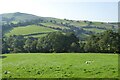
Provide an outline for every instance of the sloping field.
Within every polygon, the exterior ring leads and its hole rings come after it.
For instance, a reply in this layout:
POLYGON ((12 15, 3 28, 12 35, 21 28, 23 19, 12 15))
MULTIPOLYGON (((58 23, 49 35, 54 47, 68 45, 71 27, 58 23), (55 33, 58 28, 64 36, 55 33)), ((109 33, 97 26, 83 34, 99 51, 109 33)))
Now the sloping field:
POLYGON ((106 30, 95 28, 82 28, 87 31, 91 31, 96 33, 100 33, 106 31, 106 30))
POLYGON ((55 24, 48 22, 50 23, 39 23, 46 26, 50 26, 54 28, 58 28, 65 29, 70 29, 68 27, 62 26, 55 24))
POLYGON ((44 27, 35 25, 30 25, 28 26, 20 27, 16 27, 9 32, 5 34, 7 35, 5 36, 16 35, 26 35, 30 34, 43 33, 51 32, 56 31, 56 30, 49 28, 44 27))

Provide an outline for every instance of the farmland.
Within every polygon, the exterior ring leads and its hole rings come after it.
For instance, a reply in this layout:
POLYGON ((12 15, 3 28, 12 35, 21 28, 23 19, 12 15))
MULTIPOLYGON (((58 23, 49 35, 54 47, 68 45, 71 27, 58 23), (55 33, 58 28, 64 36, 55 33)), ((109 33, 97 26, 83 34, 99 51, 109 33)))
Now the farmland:
POLYGON ((3 22, 2 29, 2 56, 0 56, 0 61, 2 61, 2 69, 1 73, 3 78, 117 78, 118 76, 118 55, 113 53, 119 53, 120 51, 120 39, 119 41, 120 33, 120 28, 118 32, 118 28, 117 24, 119 23, 113 23, 99 22, 84 20, 77 20, 61 19, 49 17, 42 17, 30 14, 17 12, 18 13, 12 13, 0 14, 1 17, 2 15, 2 24, 3 22))
POLYGON ((91 35, 97 33, 101 33, 107 30, 111 30, 116 31, 118 30, 117 24, 108 23, 104 22, 99 22, 83 20, 73 20, 65 19, 61 19, 50 17, 41 17, 34 15, 25 13, 15 12, 17 13, 12 13, 0 14, 3 18, 2 23, 3 23, 2 27, 3 31, 2 29, 3 34, 7 36, 7 37, 11 35, 28 35, 32 37, 39 37, 44 36, 38 33, 42 33, 40 32, 48 34, 47 33, 47 32, 60 31, 64 33, 69 32, 74 32, 79 39, 84 40, 90 36, 91 35), (33 35, 30 34, 35 34, 33 35))
MULTIPOLYGON (((57 30, 55 30, 48 28, 43 27, 35 25, 29 25, 27 26, 17 27, 13 29, 9 32, 6 34, 6 36, 15 35, 13 34, 18 35, 26 35, 40 33, 44 33, 56 31, 57 30)), ((38 35, 37 34, 37 36, 38 36, 38 35)))
POLYGON ((3 54, 2 62, 2 77, 5 78, 117 78, 118 76, 118 55, 116 54, 103 54, 97 53, 99 54, 89 53, 90 54, 84 53, 58 53, 60 54, 55 53, 49 54, 51 53, 30 53, 24 54, 26 53, 19 53, 17 54, 3 54), (86 61, 91 61, 88 65, 86 62, 86 61))

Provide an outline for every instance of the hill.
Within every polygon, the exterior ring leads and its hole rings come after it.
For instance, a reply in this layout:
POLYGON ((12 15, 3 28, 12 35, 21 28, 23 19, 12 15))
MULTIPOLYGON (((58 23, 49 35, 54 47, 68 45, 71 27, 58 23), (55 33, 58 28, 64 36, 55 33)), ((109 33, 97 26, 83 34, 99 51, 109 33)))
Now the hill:
POLYGON ((110 30, 117 31, 117 24, 101 22, 97 22, 87 21, 76 20, 60 19, 48 17, 42 17, 30 14, 23 13, 17 12, 15 13, 11 13, 1 14, 0 16, 2 16, 2 21, 3 35, 7 35, 5 36, 12 35, 24 35, 23 33, 25 32, 27 33, 24 34, 26 35, 34 34, 32 35, 39 37, 41 37, 39 36, 43 34, 38 34, 42 32, 40 31, 43 30, 42 33, 43 31, 46 35, 46 31, 45 33, 44 30, 50 30, 49 32, 56 31, 61 31, 66 33, 67 32, 74 32, 79 39, 83 40, 87 38, 87 36, 94 34, 103 32, 107 30, 110 30), (22 30, 23 31, 19 31, 19 29, 22 29, 22 30), (25 28, 23 29, 23 27, 27 27, 27 28, 25 28), (33 29, 30 28, 33 27, 33 29), (28 32, 26 32, 26 31, 30 31, 28 32), (30 27, 27 26, 32 26, 30 27), (39 30, 38 28, 39 25, 39 30), (43 28, 44 26, 44 29, 43 28))
POLYGON ((14 13, 9 13, 1 14, 0 16, 2 16, 2 20, 3 24, 10 23, 18 24, 16 23, 20 22, 23 22, 33 20, 39 19, 39 17, 31 14, 27 14, 18 12, 14 13))

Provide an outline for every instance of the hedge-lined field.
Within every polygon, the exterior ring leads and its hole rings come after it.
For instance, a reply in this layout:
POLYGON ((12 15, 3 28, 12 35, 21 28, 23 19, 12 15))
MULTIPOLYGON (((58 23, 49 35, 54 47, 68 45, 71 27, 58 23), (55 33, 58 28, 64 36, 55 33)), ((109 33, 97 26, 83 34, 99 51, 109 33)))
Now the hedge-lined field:
POLYGON ((43 33, 52 32, 56 31, 56 30, 49 28, 48 28, 41 26, 33 25, 30 25, 22 27, 17 27, 11 30, 10 32, 6 33, 6 36, 15 35, 25 35, 37 33, 43 33))
POLYGON ((1 55, 4 57, 0 58, 3 62, 2 67, 2 77, 5 78, 41 78, 114 78, 118 77, 118 55, 116 54, 103 54, 97 53, 99 54, 87 53, 50 53, 29 53, 23 54, 25 53, 22 53, 18 54, 5 54, 1 55))

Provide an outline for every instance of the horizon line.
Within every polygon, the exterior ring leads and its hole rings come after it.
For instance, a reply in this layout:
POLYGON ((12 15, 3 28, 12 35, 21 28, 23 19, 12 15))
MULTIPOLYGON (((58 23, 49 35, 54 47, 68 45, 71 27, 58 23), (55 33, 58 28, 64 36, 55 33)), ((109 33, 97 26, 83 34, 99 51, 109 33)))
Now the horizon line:
MULTIPOLYGON (((111 23, 116 23, 120 22, 119 20, 117 21, 103 21, 95 20, 91 20, 79 19, 75 19, 63 18, 56 17, 48 16, 42 16, 30 13, 28 13, 16 11, 17 12, 9 12, 5 13, 7 12, 3 13, 0 13, 0 15, 6 14, 10 14, 19 13, 28 14, 40 17, 44 17, 48 18, 46 17, 51 18, 64 19, 70 20, 81 21, 87 21, 98 22, 111 23)), ((1 15, 1 17, 2 17, 2 16, 1 15)))

